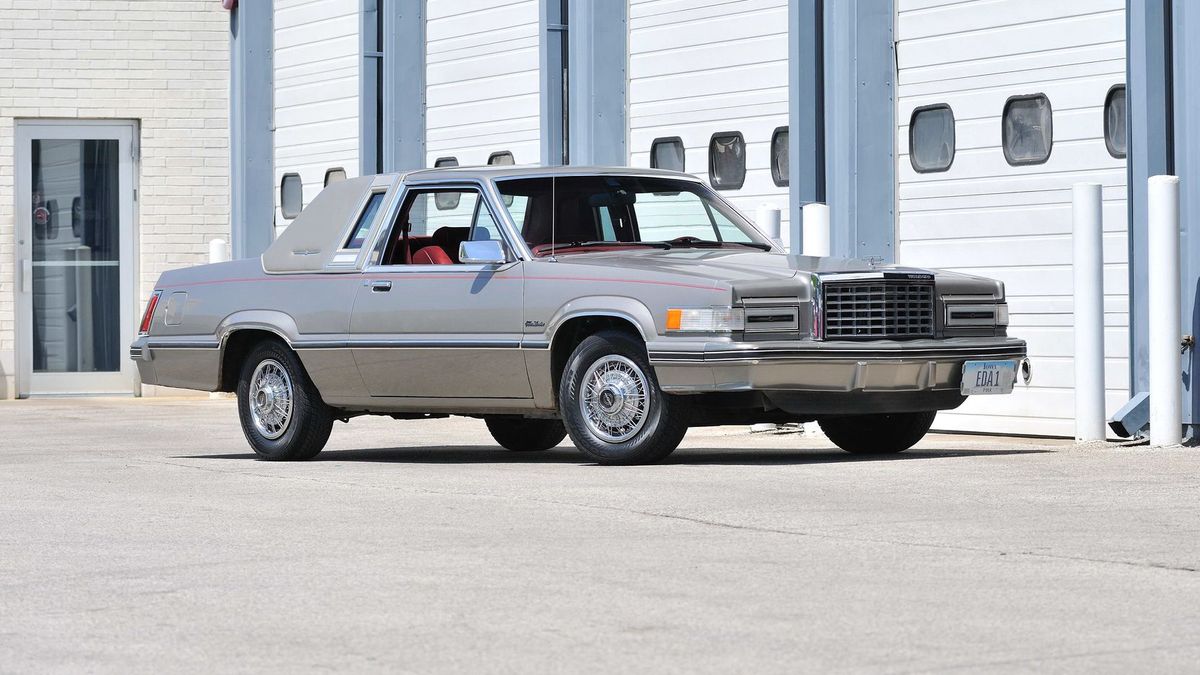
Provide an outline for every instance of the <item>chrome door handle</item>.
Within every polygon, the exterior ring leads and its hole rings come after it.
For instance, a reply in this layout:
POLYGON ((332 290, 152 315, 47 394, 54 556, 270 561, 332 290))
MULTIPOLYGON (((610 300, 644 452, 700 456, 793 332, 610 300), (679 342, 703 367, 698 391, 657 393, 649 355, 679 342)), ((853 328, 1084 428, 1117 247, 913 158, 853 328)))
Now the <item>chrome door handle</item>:
POLYGON ((389 292, 392 287, 392 282, 388 280, 375 280, 370 282, 370 285, 372 292, 389 292))

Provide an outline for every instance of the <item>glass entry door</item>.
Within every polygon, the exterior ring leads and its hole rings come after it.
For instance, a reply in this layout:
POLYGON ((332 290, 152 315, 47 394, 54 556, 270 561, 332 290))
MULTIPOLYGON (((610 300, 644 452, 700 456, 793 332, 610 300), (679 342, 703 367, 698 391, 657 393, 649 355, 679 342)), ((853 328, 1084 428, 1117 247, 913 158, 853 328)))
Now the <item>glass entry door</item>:
POLYGON ((134 369, 126 354, 132 338, 136 300, 133 295, 134 193, 133 145, 135 129, 132 122, 38 122, 17 122, 16 193, 19 308, 18 313, 19 355, 18 387, 20 395, 57 394, 131 394, 136 388, 134 369))

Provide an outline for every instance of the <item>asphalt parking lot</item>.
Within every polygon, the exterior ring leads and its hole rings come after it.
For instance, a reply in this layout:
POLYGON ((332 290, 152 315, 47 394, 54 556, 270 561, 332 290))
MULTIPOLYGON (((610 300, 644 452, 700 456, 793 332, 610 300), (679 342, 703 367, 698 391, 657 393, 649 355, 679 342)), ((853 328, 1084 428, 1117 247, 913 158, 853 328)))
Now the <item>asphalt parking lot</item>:
POLYGON ((336 426, 330 446, 316 461, 288 465, 254 461, 238 429, 232 400, 57 400, 0 402, 0 672, 312 671, 467 672, 726 672, 1010 670, 1067 671, 1191 671, 1200 656, 1200 450, 1072 446, 1069 442, 935 435, 896 459, 862 459, 843 454, 818 437, 749 434, 744 427, 693 431, 666 465, 606 468, 588 464, 568 444, 547 453, 515 454, 495 448, 481 422, 461 419, 413 422, 371 418, 336 426))

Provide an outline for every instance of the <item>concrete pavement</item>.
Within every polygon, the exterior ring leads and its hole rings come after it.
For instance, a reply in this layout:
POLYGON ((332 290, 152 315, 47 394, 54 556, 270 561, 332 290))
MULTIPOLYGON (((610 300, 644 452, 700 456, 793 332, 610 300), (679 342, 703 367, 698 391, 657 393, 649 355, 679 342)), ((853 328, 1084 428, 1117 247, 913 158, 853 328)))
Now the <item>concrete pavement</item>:
POLYGON ((514 454, 496 448, 480 421, 458 419, 412 422, 367 417, 336 426, 329 448, 313 463, 281 464, 255 462, 241 436, 232 400, 72 400, 0 402, 0 672, 349 671, 428 672, 667 672, 1190 671, 1200 662, 1200 456, 1193 449, 1076 448, 1068 442, 932 435, 917 448, 891 459, 862 459, 839 452, 821 438, 748 434, 744 428, 694 430, 664 466, 594 467, 567 445, 547 453, 514 454))

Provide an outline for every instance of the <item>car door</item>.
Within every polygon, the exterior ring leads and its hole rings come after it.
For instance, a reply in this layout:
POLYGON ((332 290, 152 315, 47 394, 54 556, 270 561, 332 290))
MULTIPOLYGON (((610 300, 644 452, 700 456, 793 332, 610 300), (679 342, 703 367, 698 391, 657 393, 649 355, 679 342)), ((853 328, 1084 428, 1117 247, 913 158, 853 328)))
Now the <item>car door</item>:
POLYGON ((464 264, 458 261, 458 245, 464 240, 498 239, 506 251, 511 251, 482 191, 475 185, 408 188, 395 221, 377 245, 374 261, 365 267, 352 312, 349 337, 353 356, 369 393, 374 397, 462 398, 530 398, 532 394, 521 347, 523 266, 511 253, 506 264, 464 264))

